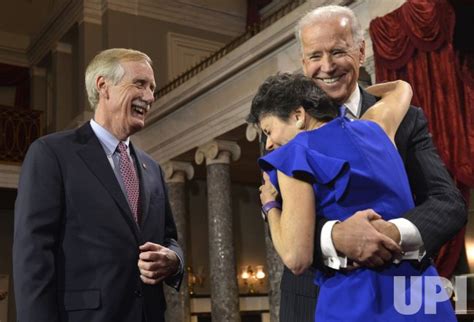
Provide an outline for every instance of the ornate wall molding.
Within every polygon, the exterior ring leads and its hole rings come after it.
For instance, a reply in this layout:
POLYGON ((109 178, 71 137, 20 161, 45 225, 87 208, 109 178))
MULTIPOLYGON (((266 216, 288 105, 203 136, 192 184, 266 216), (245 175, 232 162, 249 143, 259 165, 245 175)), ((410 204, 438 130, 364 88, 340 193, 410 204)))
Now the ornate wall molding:
POLYGON ((231 36, 237 36, 244 32, 245 28, 245 17, 225 12, 213 10, 197 5, 177 0, 173 1, 163 0, 109 0, 104 2, 103 10, 111 10, 118 11, 140 16, 148 17, 154 19, 218 33, 231 36), (187 15, 182 15, 184 11, 187 15))
POLYGON ((177 33, 169 32, 167 35, 168 61, 168 80, 172 80, 177 76, 219 49, 225 45, 222 43, 177 33))
POLYGON ((28 60, 27 53, 27 49, 30 43, 30 39, 28 36, 19 34, 0 31, 0 62, 2 63, 14 65, 27 67, 29 65, 28 60))
POLYGON ((14 165, 0 164, 0 187, 3 188, 15 188, 15 190, 18 186, 19 178, 21 167, 20 165, 14 165))
POLYGON ((79 23, 86 22, 101 25, 102 23, 102 4, 101 6, 102 1, 100 0, 83 0, 83 13, 82 22, 80 19, 79 23))
POLYGON ((56 12, 38 34, 39 36, 32 40, 31 44, 28 49, 28 55, 30 64, 33 65, 38 64, 50 51, 56 47, 56 43, 60 42, 62 38, 71 28, 77 21, 82 21, 83 13, 83 5, 82 1, 66 1, 60 8, 59 6, 56 12))

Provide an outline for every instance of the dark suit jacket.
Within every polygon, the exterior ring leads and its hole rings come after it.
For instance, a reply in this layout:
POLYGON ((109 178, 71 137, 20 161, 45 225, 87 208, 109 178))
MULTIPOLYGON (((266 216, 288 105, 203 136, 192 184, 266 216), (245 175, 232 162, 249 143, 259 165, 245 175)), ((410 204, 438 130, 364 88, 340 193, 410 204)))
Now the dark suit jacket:
MULTIPOLYGON (((419 266, 421 270, 430 263, 430 259, 444 243, 448 241, 463 227, 467 219, 467 214, 462 196, 454 184, 434 146, 428 128, 427 121, 422 110, 416 107, 411 106, 400 126, 396 134, 395 141, 406 168, 412 192, 414 196, 416 207, 402 216, 410 221, 419 229, 426 251, 426 255, 423 262, 419 266)), ((300 276, 295 276, 285 267, 281 283, 282 299, 280 314, 280 322, 314 321, 314 310, 309 312, 308 307, 316 305, 317 288, 312 281, 313 275, 309 270, 300 276), (300 308, 293 308, 283 301, 290 296, 284 292, 292 293, 296 296, 303 296, 302 300, 298 301, 300 308), (295 315, 301 312, 308 312, 304 319, 295 315)), ((328 221, 318 218, 315 236, 315 250, 313 266, 323 271, 330 270, 324 265, 320 242, 320 236, 323 225, 328 221)), ((378 100, 378 99, 361 89, 362 108, 361 115, 378 100)))
MULTIPOLYGON (((166 246, 183 258, 182 250, 177 243, 177 235, 160 167, 150 156, 132 146, 131 151, 135 156, 140 182, 141 227, 134 222, 130 208, 99 141, 88 123, 78 129, 52 134, 39 139, 32 144, 23 163, 15 208, 15 225, 13 253, 13 270, 18 322, 52 322, 59 321, 78 322, 141 321, 145 317, 148 322, 163 321, 166 306, 161 282, 158 286, 144 285, 139 278, 138 261, 139 245, 148 241, 166 246)), ((178 288, 182 277, 181 272, 172 278, 178 288)))

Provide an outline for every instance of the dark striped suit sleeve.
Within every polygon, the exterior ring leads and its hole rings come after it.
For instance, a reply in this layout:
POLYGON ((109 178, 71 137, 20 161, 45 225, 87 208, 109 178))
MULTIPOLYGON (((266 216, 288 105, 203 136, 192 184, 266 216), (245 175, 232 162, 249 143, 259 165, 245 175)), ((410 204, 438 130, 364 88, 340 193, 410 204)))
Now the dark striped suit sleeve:
POLYGON ((438 153, 433 143, 423 111, 419 108, 412 108, 401 125, 396 135, 397 146, 406 145, 405 164, 411 187, 415 199, 416 207, 402 216, 414 224, 420 232, 428 257, 432 257, 444 243, 450 240, 465 224, 467 220, 467 213, 465 203, 461 194, 455 186, 438 153), (401 140, 407 140, 407 142, 398 142, 401 140), (410 126, 404 127, 406 122, 410 126))

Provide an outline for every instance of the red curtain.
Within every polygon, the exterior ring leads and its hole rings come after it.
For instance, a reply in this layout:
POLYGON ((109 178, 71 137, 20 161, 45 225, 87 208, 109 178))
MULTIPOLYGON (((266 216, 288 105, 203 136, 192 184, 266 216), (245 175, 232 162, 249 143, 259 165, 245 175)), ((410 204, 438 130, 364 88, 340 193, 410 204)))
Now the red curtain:
MULTIPOLYGON (((414 93, 413 104, 422 107, 427 117, 434 142, 443 161, 463 192, 474 186, 474 115, 472 108, 474 93, 474 73, 472 69, 472 57, 459 57, 453 48, 452 39, 455 22, 454 10, 446 0, 409 0, 399 8, 383 17, 372 20, 369 30, 373 43, 377 82, 399 79, 405 80, 412 84, 414 93)), ((444 246, 436 261, 438 269, 443 276, 449 277, 453 272, 464 243, 464 229, 454 240, 444 246)))
POLYGON ((15 103, 15 107, 30 108, 30 82, 29 69, 22 67, 9 65, 0 63, 0 86, 16 86, 15 103))

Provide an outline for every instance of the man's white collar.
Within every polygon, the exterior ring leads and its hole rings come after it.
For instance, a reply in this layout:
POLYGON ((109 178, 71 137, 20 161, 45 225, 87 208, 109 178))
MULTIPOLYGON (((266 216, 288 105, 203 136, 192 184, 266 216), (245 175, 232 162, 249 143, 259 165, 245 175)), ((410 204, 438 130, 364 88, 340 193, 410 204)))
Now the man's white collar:
POLYGON ((358 118, 360 117, 360 106, 361 96, 359 88, 359 86, 356 86, 354 90, 348 99, 344 104, 349 110, 352 114, 358 118))

